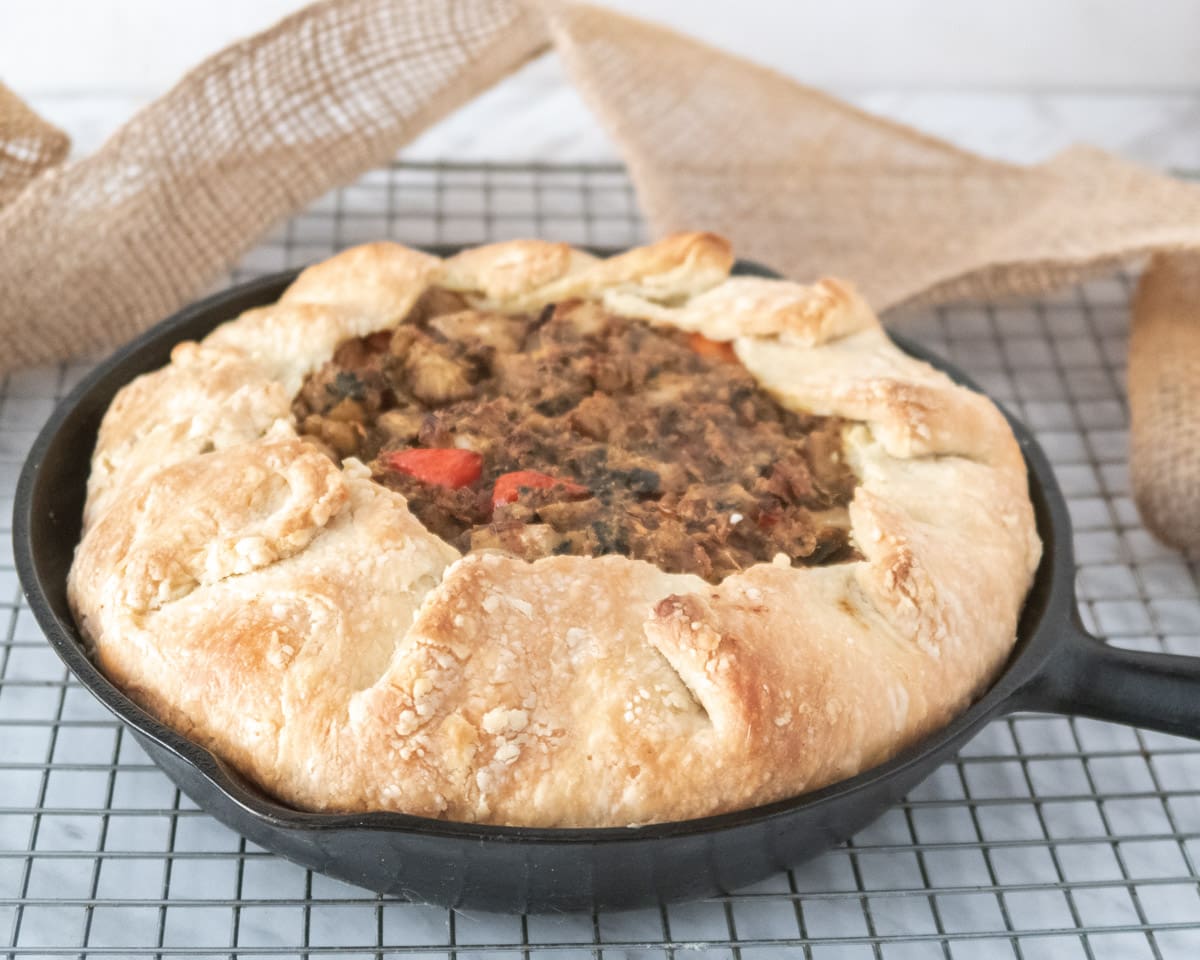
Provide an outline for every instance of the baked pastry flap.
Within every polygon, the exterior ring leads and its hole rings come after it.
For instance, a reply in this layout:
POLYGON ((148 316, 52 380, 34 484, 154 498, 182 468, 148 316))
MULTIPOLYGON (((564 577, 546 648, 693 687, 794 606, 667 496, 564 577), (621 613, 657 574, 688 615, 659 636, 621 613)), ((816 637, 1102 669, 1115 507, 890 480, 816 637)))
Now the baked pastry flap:
MULTIPOLYGON (((696 817, 784 798, 853 775, 948 721, 995 678, 1015 639, 1016 620, 1040 555, 1022 458, 1003 417, 990 402, 897 350, 849 285, 731 277, 729 244, 708 234, 684 234, 607 259, 537 240, 467 250, 445 261, 389 243, 355 248, 303 272, 279 303, 247 312, 197 344, 179 345, 169 366, 132 382, 115 400, 98 434, 83 538, 68 583, 77 620, 105 673, 154 714, 204 744, 281 800, 315 811, 394 810, 456 820, 546 826, 621 825, 696 817), (713 581, 602 549, 603 555, 550 555, 530 561, 495 548, 463 553, 416 518, 407 497, 373 480, 370 467, 302 432, 291 398, 350 341, 397 351, 378 361, 404 372, 419 341, 386 333, 419 312, 431 343, 478 335, 493 354, 538 334, 548 304, 596 304, 573 318, 587 337, 606 313, 692 335, 722 363, 736 359, 763 389, 806 423, 842 423, 840 444, 807 455, 854 474, 855 489, 844 507, 852 550, 821 557, 765 556, 713 581)), ((491 494, 495 510, 528 510, 557 489, 568 502, 588 491, 537 471, 519 471, 510 495, 491 494)), ((414 386, 449 410, 461 391, 452 381, 414 386)), ((467 430, 454 462, 477 467, 467 430)), ((337 415, 370 406, 361 396, 337 415)))

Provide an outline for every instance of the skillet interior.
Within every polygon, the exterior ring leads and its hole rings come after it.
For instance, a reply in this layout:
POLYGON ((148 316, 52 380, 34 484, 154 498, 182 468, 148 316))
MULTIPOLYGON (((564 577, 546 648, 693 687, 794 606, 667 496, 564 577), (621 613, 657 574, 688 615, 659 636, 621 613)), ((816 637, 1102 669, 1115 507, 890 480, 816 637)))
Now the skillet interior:
MULTIPOLYGON (((211 754, 146 714, 101 674, 85 655, 66 602, 66 576, 78 538, 91 450, 102 415, 119 388, 139 374, 165 364, 175 342, 197 338, 246 309, 274 301, 295 275, 295 270, 249 283, 203 300, 154 327, 97 368, 60 405, 35 442, 19 481, 13 516, 16 563, 30 605, 53 647, 79 681, 130 728, 160 767, 199 805, 255 842, 306 865, 368 888, 444 905, 499 910, 547 910, 617 908, 718 893, 744 885, 823 850, 869 823, 946 760, 990 718, 1022 706, 1022 693, 1044 663, 1073 611, 1073 564, 1066 508, 1044 455, 1025 427, 1009 418, 1026 458, 1044 556, 1021 618, 1016 648, 1000 679, 976 703, 950 725, 882 765, 818 791, 757 808, 702 819, 635 828, 545 829, 456 824, 393 813, 342 815, 302 813, 267 799, 211 754)), ((973 387, 961 372, 901 337, 894 337, 900 347, 973 387)), ((774 275, 757 265, 740 262, 734 273, 774 275)))

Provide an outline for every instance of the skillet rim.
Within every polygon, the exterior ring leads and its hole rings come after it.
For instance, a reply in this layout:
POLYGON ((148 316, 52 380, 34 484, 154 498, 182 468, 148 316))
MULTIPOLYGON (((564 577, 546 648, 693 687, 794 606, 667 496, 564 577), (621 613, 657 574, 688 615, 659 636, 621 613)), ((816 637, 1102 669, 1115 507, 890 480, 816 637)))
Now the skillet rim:
MULTIPOLYGON (((385 811, 345 814, 305 812, 277 803, 207 749, 157 720, 110 682, 90 660, 72 621, 61 618, 54 610, 38 570, 38 551, 31 538, 34 497, 55 481, 42 472, 44 456, 72 416, 85 409, 110 378, 120 373, 122 385, 159 365, 141 356, 190 338, 179 331, 211 319, 212 326, 229 319, 228 304, 254 296, 275 297, 302 267, 239 283, 191 303, 148 329, 101 361, 59 403, 33 442, 20 474, 14 499, 13 540, 15 565, 27 602, 52 648, 78 681, 139 738, 146 738, 192 768, 212 788, 234 803, 241 814, 274 829, 321 833, 354 830, 406 833, 426 838, 501 844, 568 845, 630 843, 729 832, 843 800, 851 795, 876 789, 968 740, 988 721, 1024 706, 1022 694, 1054 651, 1055 642, 1074 611, 1074 566, 1066 506, 1049 463, 1029 429, 953 364, 904 336, 887 332, 900 349, 942 370, 954 380, 990 398, 1006 417, 1025 458, 1043 553, 1019 620, 1016 646, 997 680, 955 719, 882 763, 819 789, 768 804, 694 819, 621 827, 525 827, 455 822, 385 811)), ((775 277, 776 272, 751 261, 738 260, 732 272, 775 277)), ((443 256, 461 248, 445 246, 422 248, 443 256)))

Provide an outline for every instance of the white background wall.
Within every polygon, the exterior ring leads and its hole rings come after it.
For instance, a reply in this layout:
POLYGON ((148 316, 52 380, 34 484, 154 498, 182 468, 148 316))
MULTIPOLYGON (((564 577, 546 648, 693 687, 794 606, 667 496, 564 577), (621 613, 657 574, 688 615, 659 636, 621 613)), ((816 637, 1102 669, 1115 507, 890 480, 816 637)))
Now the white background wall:
MULTIPOLYGON (((806 82, 842 93, 869 107, 995 155, 1031 160, 1073 139, 1087 139, 1163 165, 1200 166, 1200 0, 849 0, 603 0, 610 6, 675 25, 715 44, 765 62, 806 82)), ((0 78, 71 132, 80 150, 90 149, 137 106, 167 88, 188 67, 233 39, 264 27, 301 5, 295 0, 0 0, 0 78)), ((528 112, 533 101, 551 103, 557 119, 579 111, 552 63, 529 69, 492 98, 523 114, 531 132, 544 123, 528 112)), ((488 153, 504 147, 479 138, 462 141, 470 122, 448 141, 436 139, 423 148, 488 153)), ((572 148, 576 154, 603 154, 605 142, 580 119, 582 133, 572 148)))
MULTIPOLYGON (((856 0, 834 3, 809 0, 602 0, 606 5, 676 25, 724 47, 749 55, 815 84, 842 88, 892 86, 909 88, 951 86, 1061 90, 1194 90, 1200 87, 1200 4, 1193 0, 856 0)), ((131 95, 162 90, 186 67, 234 38, 262 28, 302 5, 294 0, 0 0, 0 70, 7 81, 31 94, 82 89, 131 95)))

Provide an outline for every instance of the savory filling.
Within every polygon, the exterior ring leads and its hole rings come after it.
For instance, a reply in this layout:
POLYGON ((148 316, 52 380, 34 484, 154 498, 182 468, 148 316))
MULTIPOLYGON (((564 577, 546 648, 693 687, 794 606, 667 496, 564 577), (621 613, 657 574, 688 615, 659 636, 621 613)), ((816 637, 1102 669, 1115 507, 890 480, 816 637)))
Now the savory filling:
POLYGON ((561 302, 533 315, 472 310, 457 294, 434 288, 396 328, 342 343, 329 363, 307 379, 293 404, 300 431, 324 445, 335 458, 357 457, 371 465, 375 480, 405 495, 411 510, 429 529, 461 550, 499 549, 529 560, 555 554, 597 555, 616 553, 648 561, 669 572, 695 573, 711 582, 782 553, 797 565, 845 562, 858 556, 849 540, 846 507, 857 481, 841 457, 841 420, 792 413, 776 403, 737 361, 728 345, 614 315, 591 301, 561 302))

